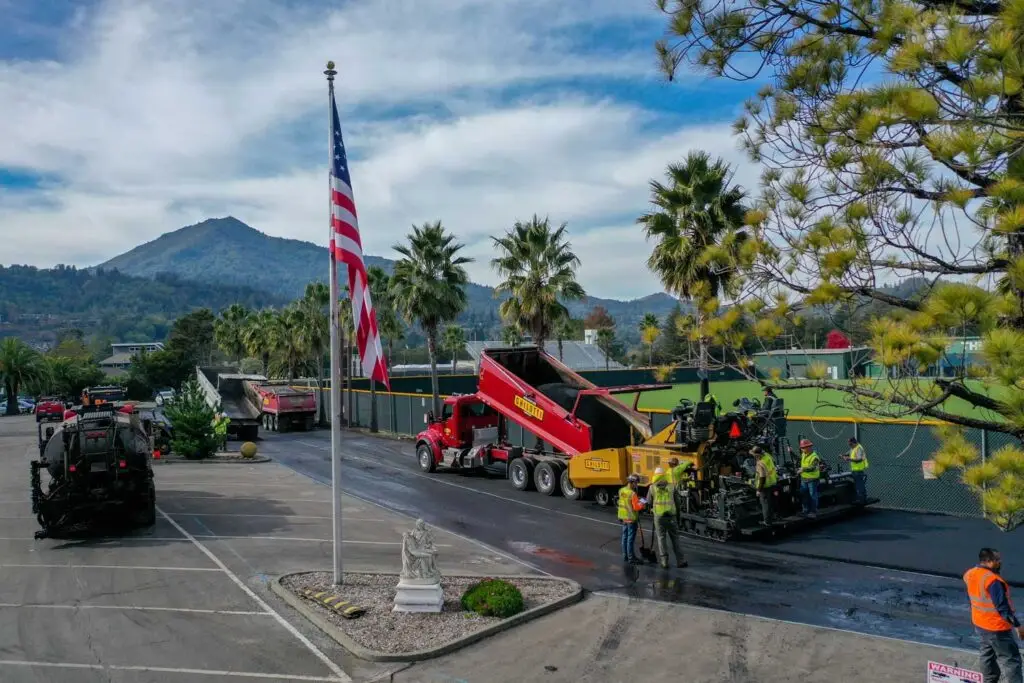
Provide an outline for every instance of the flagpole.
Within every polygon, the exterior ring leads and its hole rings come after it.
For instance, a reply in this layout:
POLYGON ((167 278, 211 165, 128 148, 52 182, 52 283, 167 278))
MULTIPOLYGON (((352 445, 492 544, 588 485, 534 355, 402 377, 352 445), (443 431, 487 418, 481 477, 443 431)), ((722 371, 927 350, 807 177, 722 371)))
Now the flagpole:
MULTIPOLYGON (((331 378, 330 390, 331 410, 330 414, 331 438, 332 503, 333 543, 333 578, 335 586, 342 584, 342 512, 340 479, 341 461, 342 419, 340 325, 340 310, 337 263, 334 249, 334 233, 329 170, 329 190, 328 195, 330 234, 330 264, 329 279, 330 301, 330 358, 331 378)), ((332 110, 334 99, 334 79, 336 72, 333 61, 329 61, 324 72, 329 86, 329 104, 328 108, 329 128, 329 169, 333 167, 333 123, 332 110)))

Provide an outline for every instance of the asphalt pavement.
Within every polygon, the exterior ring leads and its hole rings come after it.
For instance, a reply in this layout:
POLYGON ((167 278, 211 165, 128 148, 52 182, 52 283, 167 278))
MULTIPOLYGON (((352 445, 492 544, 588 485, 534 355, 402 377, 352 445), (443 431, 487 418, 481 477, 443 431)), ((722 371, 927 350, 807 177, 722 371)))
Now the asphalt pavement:
MULTIPOLYGON (((887 512, 870 512, 853 520, 830 524, 806 535, 770 544, 720 544, 693 539, 685 541, 690 568, 670 571, 671 581, 654 567, 623 567, 619 559, 619 526, 611 509, 515 489, 501 478, 445 472, 426 475, 416 467, 412 443, 346 432, 343 450, 343 490, 488 544, 552 574, 572 578, 594 593, 684 604, 947 647, 973 648, 976 642, 959 573, 970 564, 984 535, 966 523, 967 532, 954 533, 957 520, 938 517, 914 522, 887 512), (911 523, 928 533, 942 532, 941 545, 910 535, 911 523), (886 567, 902 561, 916 570, 906 571, 886 567)), ((329 432, 267 434, 261 444, 262 453, 324 484, 330 481, 329 432)), ((1005 551, 1010 578, 1020 580, 1024 562, 1015 563, 1017 549, 1002 534, 995 545, 1005 551)))
MULTIPOLYGON (((154 527, 106 536, 33 540, 38 525, 31 514, 28 461, 36 456, 34 419, 29 417, 0 418, 0 680, 4 683, 157 683, 307 681, 334 683, 373 679, 380 667, 356 661, 268 590, 271 578, 289 572, 331 568, 332 528, 329 490, 279 464, 160 464, 156 469, 158 520, 154 527)), ((401 565, 401 533, 411 527, 411 520, 368 502, 345 496, 343 503, 345 569, 397 573, 401 565)), ((441 572, 471 574, 521 574, 531 571, 519 562, 455 534, 437 531, 441 572)))

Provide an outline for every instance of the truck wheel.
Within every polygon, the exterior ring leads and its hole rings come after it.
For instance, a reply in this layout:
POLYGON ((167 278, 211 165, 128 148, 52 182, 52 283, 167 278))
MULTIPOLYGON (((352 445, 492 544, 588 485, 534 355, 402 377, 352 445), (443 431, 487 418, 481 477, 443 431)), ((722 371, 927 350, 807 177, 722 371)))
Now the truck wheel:
POLYGON ((433 473, 436 469, 436 463, 432 449, 428 444, 424 443, 418 446, 417 451, 417 458, 421 470, 427 473, 433 473))
POLYGON ((513 460, 508 467, 508 476, 511 481, 514 488, 523 491, 530 490, 533 486, 533 468, 531 463, 521 457, 513 460))
POLYGON ((534 471, 534 480, 537 491, 544 495, 551 496, 556 495, 559 491, 559 477, 555 467, 549 462, 541 462, 536 467, 534 471))
POLYGON ((573 485, 569 477, 569 472, 567 468, 564 468, 561 474, 560 481, 560 486, 562 494, 566 499, 573 500, 582 500, 586 489, 578 488, 573 485))
POLYGON ((595 493, 595 502, 602 507, 606 507, 612 505, 612 496, 611 489, 607 487, 598 487, 595 493))
POLYGON ((277 432, 279 427, 278 419, 278 415, 271 415, 271 431, 277 432))

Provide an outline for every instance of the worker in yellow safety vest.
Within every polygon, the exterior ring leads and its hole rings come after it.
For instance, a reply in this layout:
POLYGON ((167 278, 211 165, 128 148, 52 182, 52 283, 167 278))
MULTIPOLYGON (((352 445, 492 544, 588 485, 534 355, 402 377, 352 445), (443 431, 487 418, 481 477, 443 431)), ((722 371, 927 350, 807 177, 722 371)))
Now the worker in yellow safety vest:
POLYGON ((688 566, 683 556, 678 536, 678 529, 676 521, 677 509, 674 495, 667 478, 662 476, 653 484, 649 492, 654 520, 657 558, 661 568, 668 569, 669 565, 669 544, 676 558, 676 566, 682 568, 688 566))
POLYGON ((714 405, 714 409, 716 417, 721 414, 721 406, 716 396, 711 393, 705 395, 703 401, 706 403, 711 403, 714 405))
POLYGON ((813 443, 807 439, 802 439, 799 444, 801 457, 800 464, 802 509, 803 514, 812 518, 816 517, 818 508, 818 486, 820 478, 820 471, 821 463, 820 458, 814 449, 813 443))
POLYGON ((762 509, 762 521, 765 526, 770 526, 773 518, 774 497, 778 478, 776 465, 771 453, 765 452, 760 446, 754 446, 749 453, 754 457, 756 466, 755 483, 755 489, 762 509))
POLYGON ((640 560, 636 557, 634 549, 638 525, 639 512, 643 510, 645 502, 639 497, 637 490, 640 480, 638 475, 630 474, 627 480, 627 485, 619 489, 617 502, 618 508, 618 517, 621 527, 621 547, 624 562, 631 564, 641 564, 640 560))
POLYGON ((848 441, 850 448, 849 454, 841 456, 843 460, 848 462, 854 480, 856 495, 855 503, 862 504, 867 503, 866 485, 867 471, 869 464, 865 450, 855 437, 850 437, 848 441))
POLYGON ((1001 675, 1004 682, 1017 683, 1022 682, 1022 659, 1020 649, 1014 637, 1014 630, 1019 638, 1024 639, 1024 628, 1015 613, 1008 583, 1000 576, 1001 554, 993 548, 982 548, 979 553, 979 563, 967 571, 963 576, 970 602, 972 622, 980 639, 980 660, 984 683, 999 683, 1001 675))
POLYGON ((684 502, 689 494, 689 489, 696 489, 696 483, 689 473, 694 469, 693 463, 680 464, 678 457, 672 457, 668 462, 669 467, 668 472, 668 480, 676 500, 677 510, 684 509, 684 502))
POLYGON ((219 449, 227 450, 228 428, 230 420, 223 412, 215 414, 213 422, 214 433, 216 437, 219 449))

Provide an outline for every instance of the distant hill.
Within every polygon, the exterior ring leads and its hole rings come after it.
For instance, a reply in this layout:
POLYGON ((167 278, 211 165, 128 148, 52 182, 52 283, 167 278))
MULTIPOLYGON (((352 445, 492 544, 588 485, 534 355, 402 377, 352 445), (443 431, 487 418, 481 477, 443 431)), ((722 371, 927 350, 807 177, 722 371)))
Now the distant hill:
MULTIPOLYGON (((209 283, 224 283, 248 287, 291 299, 299 297, 308 282, 324 279, 327 249, 309 242, 269 236, 233 217, 211 219, 165 234, 150 242, 143 244, 100 265, 104 269, 114 269, 133 276, 152 277, 164 273, 171 273, 181 278, 209 283)), ((604 306, 616 321, 621 332, 629 333, 648 312, 664 317, 673 307, 677 300, 661 292, 631 302, 589 297, 581 302, 572 302, 569 307, 575 317, 582 317, 596 305, 604 306)), ((499 326, 497 307, 501 300, 495 299, 493 288, 472 283, 468 288, 469 308, 463 316, 465 320, 486 328, 499 326)), ((376 265, 391 273, 394 260, 366 255, 367 266, 376 265)))
POLYGON ((51 269, 40 269, 29 266, 0 267, 0 336, 17 335, 43 340, 52 336, 55 329, 72 326, 87 332, 97 332, 117 338, 162 339, 174 318, 197 308, 207 307, 216 311, 236 302, 252 307, 277 306, 286 302, 283 297, 247 287, 187 281, 170 274, 162 274, 154 278, 135 277, 121 272, 98 269, 93 271, 61 266, 51 269))

